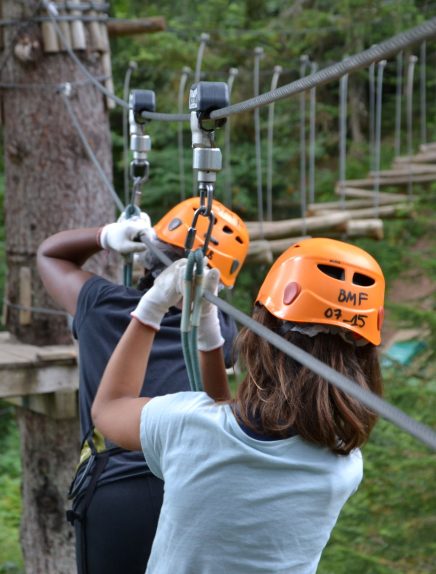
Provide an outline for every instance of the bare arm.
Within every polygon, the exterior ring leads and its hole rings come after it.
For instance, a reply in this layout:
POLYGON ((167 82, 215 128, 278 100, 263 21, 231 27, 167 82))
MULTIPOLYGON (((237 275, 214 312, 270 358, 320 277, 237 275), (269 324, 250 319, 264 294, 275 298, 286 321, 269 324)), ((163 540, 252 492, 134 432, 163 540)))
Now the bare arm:
POLYGON ((231 395, 226 372, 224 360, 223 347, 210 351, 200 351, 200 365, 204 389, 207 394, 216 401, 223 401, 231 399, 231 395))
POLYGON ((83 285, 93 274, 82 269, 82 265, 93 255, 101 250, 97 237, 100 228, 81 229, 62 231, 48 238, 40 245, 37 255, 37 265, 40 276, 47 291, 53 299, 70 314, 75 315, 77 301, 80 290, 83 285))
POLYGON ((127 329, 120 340, 107 366, 93 404, 91 412, 93 421, 97 429, 106 437, 121 447, 131 450, 140 450, 140 419, 143 406, 152 399, 146 397, 139 397, 148 363, 150 352, 154 339, 155 331, 152 327, 143 324, 133 318, 127 329))

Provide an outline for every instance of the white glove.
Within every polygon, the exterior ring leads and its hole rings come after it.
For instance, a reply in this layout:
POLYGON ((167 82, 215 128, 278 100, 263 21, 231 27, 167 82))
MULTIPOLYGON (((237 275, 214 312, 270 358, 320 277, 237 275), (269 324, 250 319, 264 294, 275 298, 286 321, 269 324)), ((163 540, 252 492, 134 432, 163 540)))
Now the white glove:
POLYGON ((134 240, 142 233, 150 234, 152 231, 150 217, 145 213, 141 211, 141 216, 137 216, 127 219, 122 214, 117 222, 105 225, 100 233, 99 242, 103 249, 110 249, 116 251, 122 255, 146 250, 146 245, 141 242, 134 240))
POLYGON ((155 330, 159 330, 161 321, 163 317, 170 307, 176 305, 182 300, 184 288, 184 281, 187 259, 183 258, 174 262, 157 277, 153 285, 142 297, 138 305, 131 315, 144 324, 150 326, 155 330))
MULTIPOLYGON (((198 332, 198 349, 201 351, 211 351, 223 346, 224 342, 224 338, 222 337, 218 315, 218 307, 203 298, 202 302, 198 332)), ((218 269, 212 269, 204 268, 203 291, 209 291, 217 296, 220 274, 218 269)))

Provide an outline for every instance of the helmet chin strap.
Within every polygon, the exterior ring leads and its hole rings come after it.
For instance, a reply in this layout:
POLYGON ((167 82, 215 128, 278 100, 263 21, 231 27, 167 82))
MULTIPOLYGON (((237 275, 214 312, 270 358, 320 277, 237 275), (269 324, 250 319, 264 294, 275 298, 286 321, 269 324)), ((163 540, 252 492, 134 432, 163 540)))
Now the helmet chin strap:
POLYGON ((284 320, 279 330, 280 334, 283 335, 289 332, 296 332, 310 337, 314 337, 321 333, 341 336, 344 340, 346 342, 358 347, 364 346, 369 343, 362 337, 358 338, 355 334, 341 327, 332 325, 313 323, 296 323, 284 320))

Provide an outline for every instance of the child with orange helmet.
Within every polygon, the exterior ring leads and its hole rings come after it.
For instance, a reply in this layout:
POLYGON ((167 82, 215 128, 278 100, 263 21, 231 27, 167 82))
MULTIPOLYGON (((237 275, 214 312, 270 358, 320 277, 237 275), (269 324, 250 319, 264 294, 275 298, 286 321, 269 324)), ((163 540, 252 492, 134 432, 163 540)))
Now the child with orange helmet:
MULTIPOLYGON (((152 291, 153 283, 165 267, 137 238, 143 232, 174 262, 184 256, 183 246, 187 228, 192 221, 193 207, 199 205, 199 198, 177 204, 153 229, 147 214, 127 219, 123 218, 100 228, 68 230, 58 233, 42 243, 38 252, 38 268, 45 287, 57 303, 73 316, 73 333, 79 344, 80 360, 79 404, 82 438, 92 438, 91 406, 107 363, 116 345, 130 322, 130 314, 138 305, 144 292, 152 291), (84 263, 103 248, 122 254, 137 253, 141 255, 143 274, 140 288, 125 287, 83 269, 84 263)), ((80 466, 74 482, 72 511, 68 514, 76 529, 76 553, 79 574, 95 574, 144 573, 156 528, 163 496, 163 482, 152 474, 141 452, 111 451, 103 470, 89 458, 80 466)), ((181 310, 173 306, 162 319, 162 329, 154 342, 144 388, 154 396, 189 390, 189 381, 184 361, 180 333, 181 310)), ((248 251, 248 235, 244 224, 237 215, 218 203, 213 202, 214 226, 207 254, 210 265, 221 272, 223 285, 232 287, 248 251)), ((227 365, 233 364, 232 343, 236 333, 236 325, 221 312, 218 319, 219 343, 223 341, 227 365)), ((204 243, 203 233, 204 218, 199 216, 195 247, 204 243)), ((211 342, 206 338, 206 346, 211 342)))
MULTIPOLYGON (((184 261, 176 263, 162 273, 151 290, 141 300, 126 331, 106 369, 92 412, 96 426, 108 437, 127 448, 141 448, 153 473, 165 480, 164 503, 146 574, 185 573, 241 574, 262 573, 313 574, 343 505, 358 487, 362 477, 362 458, 359 448, 367 439, 377 417, 367 408, 249 330, 242 329, 237 347, 247 370, 235 398, 231 400, 222 360, 218 360, 219 343, 217 322, 209 319, 218 309, 207 301, 203 301, 204 328, 215 343, 201 353, 204 392, 187 392, 155 398, 138 396, 150 349, 165 309, 181 300, 184 261)), ((376 347, 380 342, 384 300, 384 277, 378 264, 369 254, 355 246, 329 239, 306 239, 287 249, 271 268, 259 290, 253 318, 368 390, 381 394, 381 379, 376 347)), ((206 289, 216 292, 218 273, 211 269, 204 280, 206 289)))

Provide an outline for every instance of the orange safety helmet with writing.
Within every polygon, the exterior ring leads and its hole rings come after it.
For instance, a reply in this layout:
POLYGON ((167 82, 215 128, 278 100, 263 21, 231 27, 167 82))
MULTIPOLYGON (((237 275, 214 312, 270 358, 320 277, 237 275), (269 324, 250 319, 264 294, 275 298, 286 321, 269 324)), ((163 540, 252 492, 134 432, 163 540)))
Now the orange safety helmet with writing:
POLYGON ((383 319, 385 281, 380 267, 373 257, 363 250, 353 245, 327 238, 313 238, 303 240, 288 248, 274 263, 261 286, 256 301, 265 306, 271 314, 283 320, 297 322, 327 324, 345 328, 353 332, 356 339, 362 338, 375 345, 379 345, 381 341, 381 330, 383 319))
MULTIPOLYGON (((208 257, 210 266, 219 270, 222 283, 227 287, 232 287, 247 255, 249 243, 249 238, 246 226, 239 216, 214 199, 212 209, 214 216, 214 222, 206 256, 208 257)), ((184 248, 187 234, 192 222, 194 214, 200 205, 200 197, 194 197, 181 202, 168 212, 154 227, 157 237, 161 240, 178 247, 184 248)), ((205 237, 209 223, 209 219, 200 215, 197 220, 196 227, 196 234, 192 250, 203 247, 205 237)))

